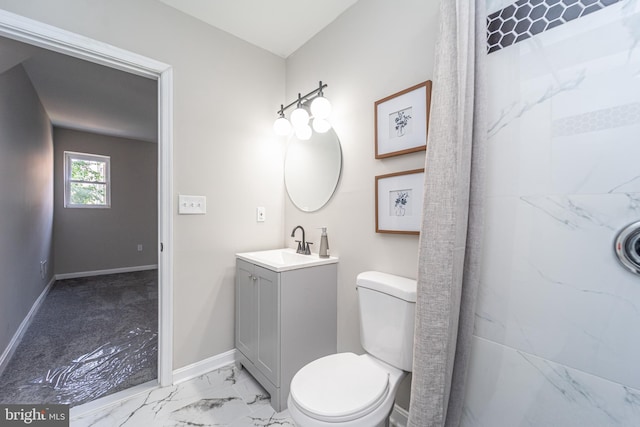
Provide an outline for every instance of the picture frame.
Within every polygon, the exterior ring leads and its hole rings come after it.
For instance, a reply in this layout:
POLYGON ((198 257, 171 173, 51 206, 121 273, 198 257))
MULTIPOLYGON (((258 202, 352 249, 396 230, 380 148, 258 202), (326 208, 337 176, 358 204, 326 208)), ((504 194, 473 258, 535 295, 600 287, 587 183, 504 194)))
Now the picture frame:
POLYGON ((424 190, 424 176, 425 168, 387 174, 375 177, 375 202, 376 232, 381 233, 408 234, 419 235, 422 218, 422 209, 424 190))
POLYGON ((375 120, 375 158, 379 159, 426 150, 429 121, 432 82, 428 80, 374 102, 375 120))

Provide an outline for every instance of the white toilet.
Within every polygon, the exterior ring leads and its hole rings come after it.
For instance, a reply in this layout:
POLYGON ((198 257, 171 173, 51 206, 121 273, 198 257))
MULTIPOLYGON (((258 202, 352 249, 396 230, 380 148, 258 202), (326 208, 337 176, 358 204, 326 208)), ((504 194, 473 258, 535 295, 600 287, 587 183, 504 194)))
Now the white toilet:
POLYGON ((299 427, 384 427, 392 409, 398 387, 402 380, 412 369, 416 281, 380 272, 369 271, 359 274, 356 281, 360 311, 361 344, 367 353, 361 356, 350 353, 341 353, 327 356, 311 362, 298 371, 292 380, 288 400, 288 408, 293 419, 299 427))

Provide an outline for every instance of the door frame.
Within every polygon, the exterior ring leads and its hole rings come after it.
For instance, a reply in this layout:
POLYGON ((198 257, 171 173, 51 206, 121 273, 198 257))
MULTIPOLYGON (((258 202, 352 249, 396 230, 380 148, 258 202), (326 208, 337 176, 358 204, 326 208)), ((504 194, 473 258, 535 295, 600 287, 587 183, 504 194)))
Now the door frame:
POLYGON ((144 77, 156 80, 158 85, 158 274, 159 316, 158 331, 158 381, 161 387, 173 384, 173 223, 172 210, 173 130, 173 71, 170 65, 118 48, 114 46, 6 11, 0 9, 0 36, 15 40, 144 77))

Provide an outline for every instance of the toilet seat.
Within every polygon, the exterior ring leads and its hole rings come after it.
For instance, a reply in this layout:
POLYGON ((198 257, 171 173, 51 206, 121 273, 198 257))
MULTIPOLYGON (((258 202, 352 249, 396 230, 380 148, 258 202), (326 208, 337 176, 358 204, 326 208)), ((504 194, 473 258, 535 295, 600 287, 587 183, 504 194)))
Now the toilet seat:
POLYGON ((382 366, 372 361, 370 357, 356 355, 352 353, 341 353, 324 357, 316 360, 303 367, 292 379, 290 392, 292 401, 301 412, 314 419, 331 422, 343 422, 360 418, 375 410, 385 399, 390 391, 389 372, 385 371, 382 366))

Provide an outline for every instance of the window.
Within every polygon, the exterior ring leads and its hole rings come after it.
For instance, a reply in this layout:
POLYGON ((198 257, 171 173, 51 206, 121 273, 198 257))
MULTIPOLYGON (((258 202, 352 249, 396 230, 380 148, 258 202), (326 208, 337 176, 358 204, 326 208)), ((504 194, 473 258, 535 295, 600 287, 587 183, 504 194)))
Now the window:
POLYGON ((110 157, 106 156, 64 151, 64 157, 65 161, 64 166, 65 187, 64 188, 64 208, 110 208, 110 157))

